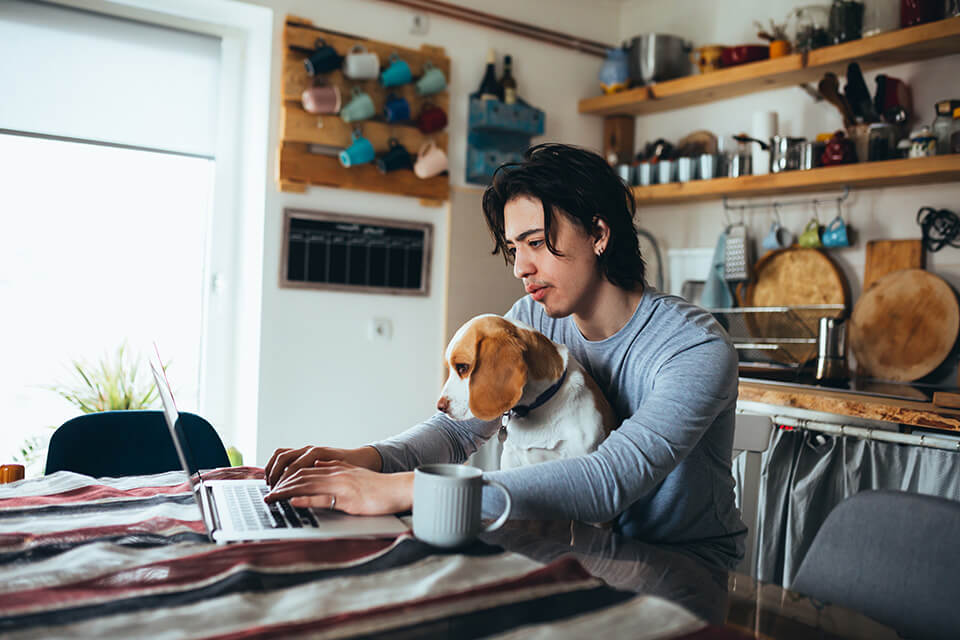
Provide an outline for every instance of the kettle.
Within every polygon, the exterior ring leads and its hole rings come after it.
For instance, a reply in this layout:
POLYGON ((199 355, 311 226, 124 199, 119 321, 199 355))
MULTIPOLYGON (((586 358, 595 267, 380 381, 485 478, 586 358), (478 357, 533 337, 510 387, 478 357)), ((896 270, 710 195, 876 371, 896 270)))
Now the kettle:
POLYGON ((819 327, 817 343, 817 354, 816 367, 814 375, 817 381, 837 381, 849 379, 849 373, 847 368, 845 348, 845 331, 846 327, 842 318, 821 317, 819 321, 819 327))

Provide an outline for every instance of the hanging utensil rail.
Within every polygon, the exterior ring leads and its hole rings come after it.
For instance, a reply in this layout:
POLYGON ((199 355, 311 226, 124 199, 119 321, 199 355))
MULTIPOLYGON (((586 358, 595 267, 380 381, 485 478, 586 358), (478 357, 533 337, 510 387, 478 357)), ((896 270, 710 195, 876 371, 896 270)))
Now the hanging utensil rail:
POLYGON ((756 202, 737 204, 731 204, 727 195, 723 196, 722 201, 725 212, 738 210, 742 212, 749 209, 777 209, 782 207, 798 205, 808 205, 814 207, 818 205, 835 202, 838 206, 848 199, 850 192, 850 187, 844 187, 842 194, 836 197, 824 199, 816 198, 781 201, 776 200, 764 202, 756 202))

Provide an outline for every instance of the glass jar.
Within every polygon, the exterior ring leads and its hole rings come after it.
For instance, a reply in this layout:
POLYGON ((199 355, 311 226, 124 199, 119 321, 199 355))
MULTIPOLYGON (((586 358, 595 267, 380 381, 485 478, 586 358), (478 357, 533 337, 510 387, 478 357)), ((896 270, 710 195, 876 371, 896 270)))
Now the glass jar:
MULTIPOLYGON (((864 0, 865 7, 863 21, 863 36, 866 37, 895 30, 900 28, 900 0, 864 0)), ((960 0, 947 0, 959 2, 960 0)))
POLYGON ((956 109, 960 107, 960 100, 942 100, 935 103, 935 118, 930 127, 932 135, 937 139, 937 154, 943 154, 950 153, 950 137, 953 125, 953 114, 956 109))
POLYGON ((830 5, 809 5, 795 9, 792 15, 795 22, 795 27, 793 41, 795 51, 804 52, 832 44, 832 39, 829 30, 830 5))
POLYGON ((960 107, 959 107, 953 111, 953 121, 950 136, 950 152, 953 153, 960 154, 960 107))
POLYGON ((862 38, 864 11, 864 3, 853 0, 834 0, 831 6, 829 20, 830 33, 833 43, 837 44, 862 38))

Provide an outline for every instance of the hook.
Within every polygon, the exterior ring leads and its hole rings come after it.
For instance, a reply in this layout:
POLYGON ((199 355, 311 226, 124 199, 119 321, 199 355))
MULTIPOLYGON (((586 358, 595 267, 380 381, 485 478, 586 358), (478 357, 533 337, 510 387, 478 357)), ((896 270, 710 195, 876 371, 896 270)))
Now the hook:
POLYGON ((818 200, 814 199, 812 202, 814 213, 814 218, 819 224, 819 221, 818 200))
POLYGON ((778 225, 782 226, 782 222, 779 211, 780 204, 774 200, 773 204, 773 208, 775 220, 778 225))

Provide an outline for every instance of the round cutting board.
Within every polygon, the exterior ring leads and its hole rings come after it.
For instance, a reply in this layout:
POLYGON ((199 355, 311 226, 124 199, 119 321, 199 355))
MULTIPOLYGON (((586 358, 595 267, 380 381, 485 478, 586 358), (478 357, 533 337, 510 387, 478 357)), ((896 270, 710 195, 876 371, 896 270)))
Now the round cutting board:
MULTIPOLYGON (((753 338, 797 338, 805 336, 816 336, 820 316, 844 317, 848 306, 848 289, 846 279, 838 268, 826 254, 816 249, 792 247, 768 252, 755 264, 753 277, 745 286, 738 289, 741 307, 794 307, 810 305, 843 305, 842 309, 832 310, 808 309, 795 309, 789 313, 749 314, 745 316, 746 329, 753 338)), ((769 354, 776 362, 798 365, 816 356, 816 344, 782 343, 779 349, 769 354)))
MULTIPOLYGON (((843 274, 826 254, 816 249, 792 247, 785 249, 768 252, 755 264, 754 273, 741 300, 742 306, 759 307, 833 304, 847 304, 847 285, 843 274)), ((825 315, 843 315, 842 311, 825 315)))
POLYGON ((913 381, 927 375, 943 362, 955 343, 960 325, 960 306, 952 289, 943 279, 921 269, 904 269, 887 274, 874 282, 862 295, 855 306, 849 323, 848 338, 851 351, 862 374, 891 381, 913 381))

